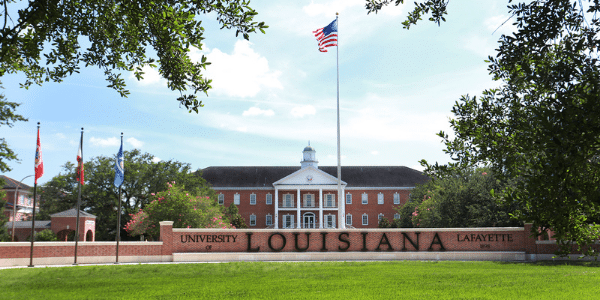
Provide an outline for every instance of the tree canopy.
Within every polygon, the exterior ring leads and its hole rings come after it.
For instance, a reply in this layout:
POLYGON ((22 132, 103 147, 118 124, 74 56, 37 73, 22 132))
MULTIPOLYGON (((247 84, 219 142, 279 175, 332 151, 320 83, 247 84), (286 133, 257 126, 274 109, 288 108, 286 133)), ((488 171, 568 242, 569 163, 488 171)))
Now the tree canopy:
MULTIPOLYGON (((167 161, 153 162, 153 155, 135 149, 131 151, 124 151, 124 159, 125 179, 122 186, 122 216, 121 221, 124 226, 130 219, 131 214, 137 213, 139 209, 143 209, 151 202, 152 194, 165 190, 168 182, 175 181, 213 199, 215 199, 215 193, 206 183, 204 179, 196 174, 191 168, 189 164, 171 160, 167 161)), ((96 240, 114 240, 117 220, 118 189, 113 185, 115 157, 98 156, 85 163, 85 183, 82 188, 81 199, 81 209, 96 216, 96 240)), ((76 165, 68 161, 63 167, 63 172, 54 177, 41 188, 41 200, 39 220, 49 219, 51 214, 75 207, 77 199, 77 188, 76 165)), ((126 238, 125 230, 121 230, 121 237, 126 238)))
POLYGON ((158 67, 160 75, 167 80, 168 88, 180 92, 179 103, 189 110, 197 112, 203 104, 197 98, 196 93, 209 91, 211 81, 201 75, 201 70, 210 64, 203 55, 200 62, 193 62, 188 55, 190 46, 202 49, 204 36, 201 17, 214 16, 223 28, 236 30, 236 35, 248 39, 251 32, 262 31, 269 26, 253 20, 258 13, 249 6, 250 0, 175 1, 169 0, 125 0, 103 1, 93 0, 59 1, 35 0, 28 1, 2 0, 4 10, 1 14, 3 25, 0 31, 0 77, 12 73, 23 73, 26 77, 23 87, 50 81, 58 82, 79 71, 82 66, 96 66, 104 72, 109 87, 114 89, 122 96, 128 96, 128 92, 121 71, 132 71, 138 80, 144 77, 142 67, 147 66, 158 67), (156 58, 148 53, 156 52, 156 58))
MULTIPOLYGON (((443 132, 439 133, 453 162, 446 165, 432 164, 421 161, 430 176, 453 172, 464 167, 484 164, 489 165, 498 178, 512 178, 515 182, 507 187, 498 196, 519 206, 516 216, 525 221, 533 222, 535 228, 552 228, 561 245, 562 255, 569 252, 573 241, 588 255, 598 255, 591 247, 584 248, 600 236, 600 65, 598 53, 600 42, 600 1, 537 0, 514 4, 509 0, 508 12, 518 30, 512 34, 501 36, 496 55, 489 57, 489 72, 501 86, 483 91, 481 97, 464 95, 452 109, 454 117, 451 121, 454 138, 443 132)), ((418 3, 404 27, 414 24, 425 14, 431 12, 430 20, 439 23, 444 20, 448 1, 432 0, 418 3)), ((375 12, 393 1, 367 1, 367 8, 375 12)), ((396 0, 396 5, 404 1, 396 0)))
MULTIPOLYGON (((6 191, 2 190, 0 190, 0 242, 9 241, 10 237, 8 233, 8 228, 5 226, 8 219, 4 214, 5 206, 7 202, 6 195, 6 191)), ((0 179, 0 186, 4 187, 5 184, 4 179, 0 179)))
MULTIPOLYGON (((12 127, 16 121, 28 121, 24 117, 20 115, 15 113, 16 108, 21 104, 7 101, 4 94, 0 92, 0 126, 7 126, 12 127)), ((17 160, 17 157, 13 150, 9 148, 8 144, 4 138, 0 136, 0 172, 7 172, 12 169, 8 166, 8 161, 17 160)), ((3 89, 1 81, 0 83, 0 89, 3 89)))
POLYGON ((485 168, 476 169, 468 169, 443 177, 436 178, 418 186, 411 192, 409 201, 405 205, 398 209, 400 216, 400 226, 409 228, 418 227, 440 228, 481 227, 518 226, 520 222, 510 217, 514 214, 516 207, 504 201, 498 201, 491 192, 503 189, 506 184, 497 179, 491 171, 485 168))

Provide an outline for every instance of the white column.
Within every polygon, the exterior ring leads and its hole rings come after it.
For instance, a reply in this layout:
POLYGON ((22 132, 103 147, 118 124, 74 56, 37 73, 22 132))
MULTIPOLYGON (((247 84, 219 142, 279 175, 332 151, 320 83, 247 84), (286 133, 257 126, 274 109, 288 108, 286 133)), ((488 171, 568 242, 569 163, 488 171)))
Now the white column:
POLYGON ((323 192, 322 188, 319 188, 319 228, 323 228, 323 192))
POLYGON ((274 228, 276 229, 280 228, 278 226, 278 213, 279 209, 278 204, 278 189, 276 185, 275 187, 275 197, 274 202, 275 200, 274 218, 274 228))
POLYGON ((297 192, 297 224, 296 228, 300 228, 301 224, 301 214, 300 209, 301 201, 300 197, 301 198, 300 190, 298 187, 297 192))

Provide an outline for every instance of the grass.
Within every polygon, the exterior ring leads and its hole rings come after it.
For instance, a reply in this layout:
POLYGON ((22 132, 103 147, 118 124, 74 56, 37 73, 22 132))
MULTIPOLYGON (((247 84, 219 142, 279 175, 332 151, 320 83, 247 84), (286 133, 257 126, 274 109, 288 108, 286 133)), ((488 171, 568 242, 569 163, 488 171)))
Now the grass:
POLYGON ((297 263, 257 262, 193 264, 121 265, 7 269, 0 270, 0 299, 6 299, 212 299, 375 299, 598 299, 600 295, 600 263, 508 263, 486 262, 404 262, 305 262, 297 263))

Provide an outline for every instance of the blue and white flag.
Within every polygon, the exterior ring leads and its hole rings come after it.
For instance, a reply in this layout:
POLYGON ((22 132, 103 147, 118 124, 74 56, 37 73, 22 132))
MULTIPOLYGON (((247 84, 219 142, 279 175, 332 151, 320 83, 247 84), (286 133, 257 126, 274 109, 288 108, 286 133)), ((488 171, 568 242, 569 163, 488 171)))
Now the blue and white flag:
POLYGON ((116 187, 120 187, 124 181, 124 161, 123 146, 123 142, 121 138, 121 145, 119 151, 117 155, 117 159, 115 165, 115 175, 114 184, 116 187))

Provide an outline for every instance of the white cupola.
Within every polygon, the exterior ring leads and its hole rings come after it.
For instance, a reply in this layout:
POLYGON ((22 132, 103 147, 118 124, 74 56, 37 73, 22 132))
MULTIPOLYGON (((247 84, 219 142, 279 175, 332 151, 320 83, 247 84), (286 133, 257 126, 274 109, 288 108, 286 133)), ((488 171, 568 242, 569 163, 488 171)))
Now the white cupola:
POLYGON ((315 167, 313 168, 318 168, 318 162, 316 159, 316 152, 313 147, 310 146, 310 142, 309 142, 308 146, 304 148, 303 153, 303 159, 301 162, 301 168, 304 168, 310 166, 315 167))

